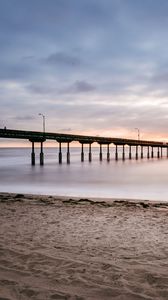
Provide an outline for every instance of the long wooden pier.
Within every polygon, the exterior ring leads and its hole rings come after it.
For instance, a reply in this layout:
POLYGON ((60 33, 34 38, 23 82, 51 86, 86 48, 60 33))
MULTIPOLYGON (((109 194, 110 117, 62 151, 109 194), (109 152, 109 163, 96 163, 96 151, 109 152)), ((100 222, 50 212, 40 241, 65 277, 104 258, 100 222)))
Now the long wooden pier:
POLYGON ((143 148, 147 146, 147 158, 154 158, 154 148, 157 148, 157 156, 158 158, 162 157, 162 149, 165 148, 167 149, 167 158, 168 156, 168 143, 161 142, 157 141, 152 141, 133 139, 116 138, 110 137, 91 136, 70 134, 55 133, 47 132, 31 131, 17 130, 13 130, 4 128, 0 130, 0 138, 15 139, 21 139, 28 140, 32 143, 31 164, 35 166, 35 143, 40 143, 41 147, 40 156, 40 165, 44 165, 44 160, 43 143, 47 140, 53 140, 59 143, 59 151, 58 158, 60 165, 62 162, 62 144, 65 143, 67 144, 67 164, 71 163, 70 162, 70 143, 74 141, 81 143, 81 161, 84 162, 84 144, 89 144, 89 149, 88 158, 91 163, 92 159, 92 143, 98 143, 100 148, 99 157, 100 161, 103 159, 102 148, 103 145, 107 145, 107 161, 110 161, 110 144, 115 144, 115 160, 118 160, 118 146, 122 146, 122 159, 125 160, 125 145, 129 146, 129 159, 132 159, 132 147, 135 147, 136 151, 135 154, 135 158, 138 159, 139 157, 139 146, 141 150, 140 155, 141 160, 144 156, 143 148))

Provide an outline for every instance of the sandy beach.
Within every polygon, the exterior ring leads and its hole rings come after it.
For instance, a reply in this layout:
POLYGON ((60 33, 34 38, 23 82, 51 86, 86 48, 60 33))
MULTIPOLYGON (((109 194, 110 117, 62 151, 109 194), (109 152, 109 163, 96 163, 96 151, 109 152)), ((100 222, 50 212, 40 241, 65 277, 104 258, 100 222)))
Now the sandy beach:
POLYGON ((89 299, 104 300, 108 299, 125 300, 158 299, 156 300, 168 299, 168 203, 164 203, 144 201, 85 199, 73 199, 50 196, 40 196, 0 193, 0 300, 46 299, 89 299))

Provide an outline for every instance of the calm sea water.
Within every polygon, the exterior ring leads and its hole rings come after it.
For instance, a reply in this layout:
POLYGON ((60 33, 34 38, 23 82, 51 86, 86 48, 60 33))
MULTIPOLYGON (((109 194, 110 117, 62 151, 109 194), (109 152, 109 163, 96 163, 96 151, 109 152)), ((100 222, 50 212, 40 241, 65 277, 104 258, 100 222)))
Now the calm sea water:
MULTIPOLYGON (((137 160, 134 159, 130 160, 126 159, 123 163, 121 159, 121 152, 119 161, 114 161, 114 148, 110 148, 111 162, 106 162, 106 149, 104 149, 103 160, 101 163, 99 160, 99 149, 93 148, 93 159, 91 163, 88 162, 88 148, 85 149, 85 163, 80 163, 80 148, 71 148, 71 165, 66 165, 66 149, 63 148, 63 165, 58 165, 58 150, 51 148, 45 148, 45 166, 39 166, 39 149, 36 149, 36 166, 32 168, 30 161, 31 149, 1 148, 0 151, 0 192, 7 192, 45 194, 68 196, 93 197, 123 198, 138 199, 161 200, 168 201, 168 159, 165 157, 158 159, 157 158, 151 159, 146 158, 137 160)), ((129 157, 127 152, 126 157, 129 157)))

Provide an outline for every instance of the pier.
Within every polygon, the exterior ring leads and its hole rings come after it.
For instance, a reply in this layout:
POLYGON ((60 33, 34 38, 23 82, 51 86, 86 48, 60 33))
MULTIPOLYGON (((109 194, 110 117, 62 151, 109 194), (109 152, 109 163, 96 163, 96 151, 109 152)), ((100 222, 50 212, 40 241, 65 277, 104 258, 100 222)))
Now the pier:
POLYGON ((96 143, 100 146, 99 159, 101 162, 103 159, 103 152, 102 150, 103 146, 107 146, 107 154, 106 158, 107 162, 110 162, 110 145, 115 145, 115 155, 114 159, 117 161, 119 158, 119 147, 122 147, 122 158, 123 162, 126 158, 125 151, 125 146, 129 146, 129 154, 128 159, 133 159, 133 154, 132 150, 134 147, 135 153, 135 158, 136 160, 144 158, 144 147, 147 151, 147 159, 154 158, 154 149, 157 149, 157 153, 156 157, 159 158, 163 156, 163 149, 167 149, 166 151, 166 155, 168 158, 168 143, 161 142, 157 141, 150 141, 135 139, 115 138, 111 137, 89 136, 83 135, 67 134, 46 132, 32 131, 14 130, 3 128, 5 129, 0 129, 0 138, 13 139, 17 139, 26 140, 30 141, 32 150, 31 155, 31 164, 34 166, 36 162, 35 145, 36 143, 40 143, 40 166, 44 165, 44 154, 43 145, 46 140, 53 140, 57 142, 59 146, 58 160, 59 164, 62 164, 62 144, 67 144, 67 155, 66 160, 67 164, 70 164, 70 143, 74 141, 81 143, 81 162, 85 161, 84 145, 88 145, 88 161, 91 162, 92 160, 92 144, 96 143))

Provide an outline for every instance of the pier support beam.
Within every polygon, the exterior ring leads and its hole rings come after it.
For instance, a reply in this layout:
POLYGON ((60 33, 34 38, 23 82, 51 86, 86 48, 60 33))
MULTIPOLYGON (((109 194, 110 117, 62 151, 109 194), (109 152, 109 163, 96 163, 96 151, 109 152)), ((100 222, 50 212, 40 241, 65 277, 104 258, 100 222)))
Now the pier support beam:
POLYGON ((81 162, 84 162, 84 151, 83 142, 81 145, 81 162))
POLYGON ((41 142, 41 146, 40 157, 40 164, 41 166, 44 165, 44 159, 43 146, 43 142, 41 142))
POLYGON ((152 145, 151 156, 151 158, 154 158, 154 154, 153 147, 152 145))
POLYGON ((160 158, 160 154, 159 147, 158 148, 157 157, 160 158))
POLYGON ((141 159, 143 159, 143 146, 141 146, 141 159))
POLYGON ((92 156, 91 147, 91 142, 89 145, 89 162, 93 161, 92 160, 92 156))
POLYGON ((129 157, 130 161, 132 157, 131 149, 131 145, 129 145, 129 157))
POLYGON ((59 142, 59 164, 62 164, 62 153, 61 142, 59 142))
POLYGON ((70 164, 70 155, 69 142, 67 144, 67 164, 70 164))
POLYGON ((118 159, 118 145, 116 145, 115 160, 117 161, 118 159))
POLYGON ((167 158, 168 156, 168 146, 167 148, 167 158))
POLYGON ((100 144, 100 151, 99 155, 99 159, 101 162, 103 158, 102 151, 102 144, 100 144))
POLYGON ((138 160, 138 145, 136 145, 136 160, 138 160))
POLYGON ((123 149, 122 158, 123 162, 125 159, 125 145, 123 145, 123 149))
POLYGON ((150 157, 149 147, 148 145, 147 156, 148 160, 150 157))
POLYGON ((107 144, 107 162, 111 161, 110 160, 110 157, 109 144, 107 144))
POLYGON ((31 163, 33 167, 35 164, 35 154, 34 145, 34 141, 32 141, 32 148, 31 159, 31 163))
POLYGON ((162 150, 163 148, 161 146, 161 157, 163 157, 163 151, 162 150))

